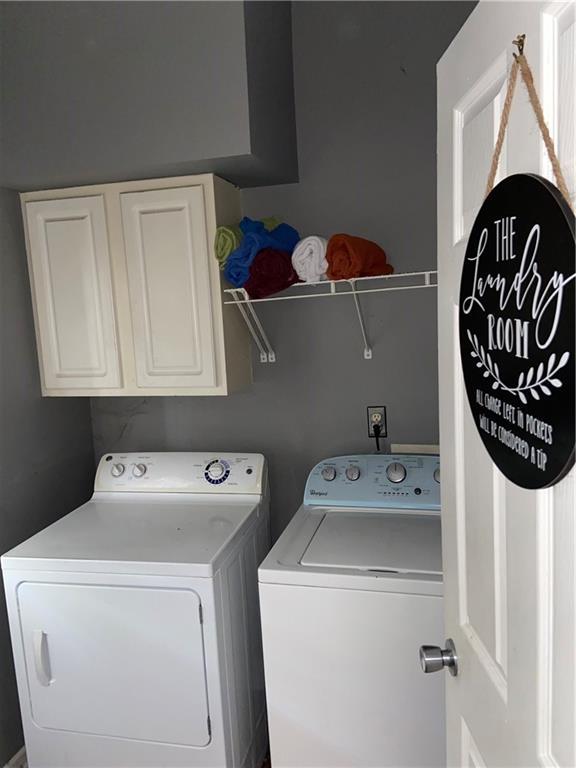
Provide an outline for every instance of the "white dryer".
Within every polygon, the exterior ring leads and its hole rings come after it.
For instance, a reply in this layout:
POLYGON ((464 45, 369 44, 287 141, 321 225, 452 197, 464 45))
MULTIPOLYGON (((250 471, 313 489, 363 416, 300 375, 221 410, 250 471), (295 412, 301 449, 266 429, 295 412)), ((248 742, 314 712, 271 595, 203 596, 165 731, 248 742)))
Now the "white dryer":
POLYGON ((29 768, 183 766, 191 767, 258 766, 266 753, 267 739, 256 567, 269 549, 269 499, 265 459, 257 454, 150 453, 146 454, 108 454, 99 463, 92 500, 1 557, 29 768))
POLYGON ((325 460, 312 469, 305 488, 304 502, 259 569, 259 583, 271 756, 274 768, 334 768, 433 767, 445 765, 444 694, 442 677, 422 674, 418 649, 423 642, 443 642, 443 627, 439 458, 431 455, 354 455, 325 460))

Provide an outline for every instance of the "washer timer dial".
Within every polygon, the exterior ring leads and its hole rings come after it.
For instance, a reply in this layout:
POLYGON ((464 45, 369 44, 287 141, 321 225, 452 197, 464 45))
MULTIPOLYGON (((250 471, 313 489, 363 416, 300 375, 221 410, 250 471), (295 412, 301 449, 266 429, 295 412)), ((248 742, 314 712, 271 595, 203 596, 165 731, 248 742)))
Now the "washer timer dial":
POLYGON ((405 466, 399 462, 392 462, 386 469, 386 474, 389 481, 393 483, 400 483, 404 481, 406 477, 407 473, 405 466))

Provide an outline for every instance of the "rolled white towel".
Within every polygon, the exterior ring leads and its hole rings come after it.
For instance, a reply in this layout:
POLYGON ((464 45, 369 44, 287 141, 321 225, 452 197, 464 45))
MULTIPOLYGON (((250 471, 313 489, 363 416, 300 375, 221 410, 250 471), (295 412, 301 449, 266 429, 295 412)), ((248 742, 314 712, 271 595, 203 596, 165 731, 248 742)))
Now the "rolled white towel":
POLYGON ((326 272, 328 268, 328 264, 326 258, 327 240, 319 236, 308 236, 297 243, 292 255, 292 265, 298 276, 302 280, 306 282, 317 282, 326 278, 326 272))

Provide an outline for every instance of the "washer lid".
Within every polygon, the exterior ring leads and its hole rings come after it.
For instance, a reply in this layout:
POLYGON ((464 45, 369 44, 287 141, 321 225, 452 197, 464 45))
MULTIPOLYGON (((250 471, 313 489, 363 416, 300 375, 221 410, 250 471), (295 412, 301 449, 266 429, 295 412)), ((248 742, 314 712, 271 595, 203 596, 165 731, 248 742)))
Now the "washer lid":
POLYGON ((373 512, 349 512, 333 510, 327 512, 300 561, 301 565, 317 567, 407 573, 442 574, 441 539, 441 525, 439 517, 435 515, 382 514, 373 512))
POLYGON ((99 493, 82 506, 2 556, 2 567, 67 571, 177 575, 211 577, 233 544, 247 528, 260 500, 260 496, 212 497, 195 494, 111 494, 99 493))

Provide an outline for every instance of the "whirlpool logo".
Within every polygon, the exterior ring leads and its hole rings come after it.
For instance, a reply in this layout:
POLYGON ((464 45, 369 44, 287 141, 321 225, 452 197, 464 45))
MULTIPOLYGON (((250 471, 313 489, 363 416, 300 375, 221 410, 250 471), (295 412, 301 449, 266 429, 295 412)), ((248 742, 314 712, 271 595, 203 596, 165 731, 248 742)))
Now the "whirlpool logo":
POLYGON ((327 491, 317 491, 313 489, 310 490, 310 495, 312 496, 323 497, 328 495, 327 491))

